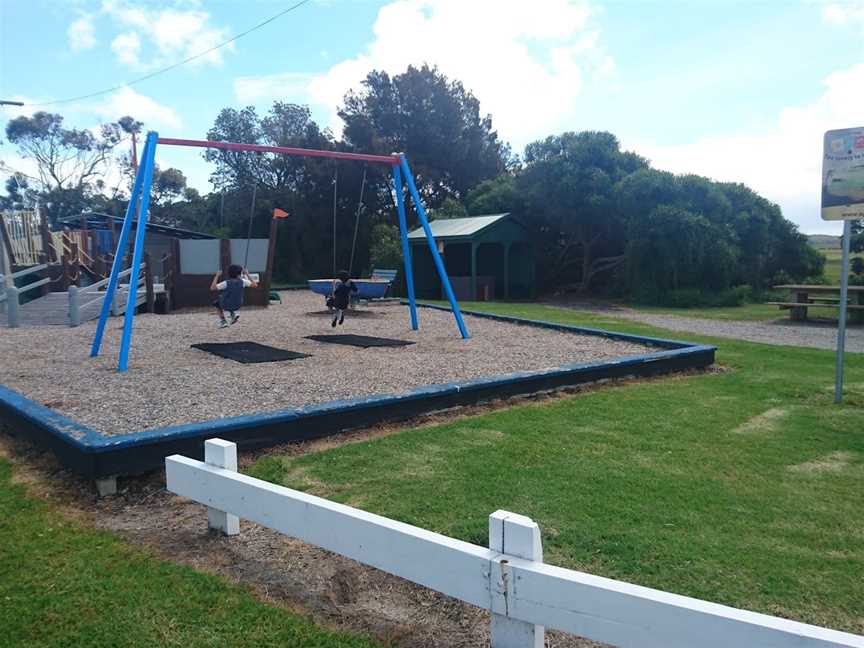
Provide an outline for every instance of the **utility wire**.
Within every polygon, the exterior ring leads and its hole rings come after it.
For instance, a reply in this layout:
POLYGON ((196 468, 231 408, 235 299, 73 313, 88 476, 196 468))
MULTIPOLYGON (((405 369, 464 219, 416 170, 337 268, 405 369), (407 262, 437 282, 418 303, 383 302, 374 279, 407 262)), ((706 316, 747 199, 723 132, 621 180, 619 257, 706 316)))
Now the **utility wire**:
POLYGON ((250 28, 208 49, 193 55, 183 60, 128 82, 95 92, 87 94, 59 100, 22 104, 28 107, 46 106, 71 103, 84 100, 105 94, 140 83, 177 68, 219 49, 253 32, 276 20, 282 16, 297 9, 311 1, 312 0, 301 0, 293 5, 250 28))

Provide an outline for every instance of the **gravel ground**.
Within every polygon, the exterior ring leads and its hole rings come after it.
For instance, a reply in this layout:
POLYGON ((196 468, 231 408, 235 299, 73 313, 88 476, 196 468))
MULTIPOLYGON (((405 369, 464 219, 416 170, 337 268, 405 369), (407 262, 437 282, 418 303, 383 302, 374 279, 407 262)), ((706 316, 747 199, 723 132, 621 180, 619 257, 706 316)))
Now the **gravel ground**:
POLYGON ((0 330, 0 383, 105 434, 118 434, 171 425, 268 411, 366 395, 401 392, 422 386, 530 370, 548 369, 575 362, 596 361, 644 353, 655 349, 641 345, 469 317, 465 321, 473 337, 467 341, 460 340, 451 313, 420 309, 420 332, 410 331, 406 309, 396 304, 369 307, 366 316, 348 316, 338 332, 404 339, 417 342, 406 347, 366 349, 307 341, 303 336, 333 333, 328 317, 320 315, 321 298, 306 292, 283 293, 283 304, 264 309, 245 309, 238 323, 227 329, 217 329, 215 316, 209 312, 179 313, 167 316, 145 314, 137 317, 128 373, 115 372, 122 320, 110 319, 101 357, 94 359, 87 357, 96 322, 75 328, 43 327, 0 330), (189 348, 192 343, 250 341, 309 354, 313 357, 284 362, 245 365, 189 348))
MULTIPOLYGON (((787 317, 768 322, 729 321, 723 320, 691 318, 674 315, 651 314, 620 307, 599 306, 595 304, 575 302, 566 304, 556 303, 548 305, 557 307, 601 313, 615 318, 631 320, 670 330, 770 344, 836 350, 837 328, 836 323, 825 323, 817 321, 793 322, 787 317)), ((864 328, 857 326, 848 326, 846 336, 846 350, 850 352, 864 353, 864 328)))

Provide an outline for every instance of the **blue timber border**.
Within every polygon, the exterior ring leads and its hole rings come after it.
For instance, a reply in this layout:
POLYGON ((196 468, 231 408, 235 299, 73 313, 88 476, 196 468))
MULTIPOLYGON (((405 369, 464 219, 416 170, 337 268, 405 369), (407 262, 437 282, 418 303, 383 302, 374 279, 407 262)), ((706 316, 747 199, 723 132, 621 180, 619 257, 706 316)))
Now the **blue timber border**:
MULTIPOLYGON (((186 424, 118 435, 104 435, 23 396, 0 384, 0 420, 12 436, 26 439, 55 453, 63 465, 88 478, 138 474, 158 469, 164 465, 164 457, 177 453, 203 459, 203 441, 209 438, 219 437, 235 442, 243 449, 259 448, 323 437, 384 422, 404 420, 434 411, 616 378, 649 376, 691 369, 704 368, 714 363, 716 347, 666 339, 640 336, 472 311, 463 311, 465 315, 583 335, 598 336, 657 347, 657 352, 594 363, 573 363, 548 370, 519 372, 456 383, 436 384, 397 394, 382 394, 256 414, 186 424)), ((450 311, 445 307, 417 304, 422 307, 450 311)))

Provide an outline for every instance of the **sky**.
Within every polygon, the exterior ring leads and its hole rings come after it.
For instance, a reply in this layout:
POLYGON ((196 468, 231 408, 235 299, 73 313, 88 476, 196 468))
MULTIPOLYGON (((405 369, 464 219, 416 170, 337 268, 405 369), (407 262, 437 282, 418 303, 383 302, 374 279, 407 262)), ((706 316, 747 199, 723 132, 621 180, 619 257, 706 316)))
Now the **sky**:
MULTIPOLYGON (((313 0, 227 46, 151 79, 82 101, 57 104, 47 103, 119 86, 212 47, 291 6, 297 0, 0 0, 0 99, 24 101, 27 107, 0 109, 0 127, 16 116, 42 110, 62 113, 68 125, 84 129, 130 114, 164 136, 202 140, 221 108, 253 105, 263 114, 274 100, 308 104, 316 120, 339 134, 338 108, 345 93, 376 68, 399 74, 410 64, 431 63, 472 90, 503 140, 519 153, 530 141, 566 131, 607 130, 617 135, 623 147, 648 157, 656 168, 745 183, 775 203, 806 233, 839 233, 842 225, 822 221, 819 214, 821 149, 824 130, 864 126, 864 0, 833 2, 829 0, 739 2, 714 0, 589 2, 565 0, 313 0)), ((198 150, 160 147, 156 162, 181 169, 195 188, 208 192, 210 168, 198 150)), ((0 143, 0 161, 25 173, 32 170, 8 142, 0 143)))

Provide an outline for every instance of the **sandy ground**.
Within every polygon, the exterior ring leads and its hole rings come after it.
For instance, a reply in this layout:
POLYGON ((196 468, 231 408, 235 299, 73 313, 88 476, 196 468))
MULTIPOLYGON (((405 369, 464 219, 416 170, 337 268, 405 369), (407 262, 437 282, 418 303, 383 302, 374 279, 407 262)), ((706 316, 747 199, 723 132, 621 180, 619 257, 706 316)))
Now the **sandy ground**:
POLYGON ((207 311, 137 316, 128 373, 115 372, 122 320, 110 319, 101 356, 93 360, 88 357, 96 322, 76 327, 41 327, 0 330, 0 383, 105 434, 120 434, 171 425, 262 412, 367 395, 404 392, 417 387, 508 374, 520 371, 550 369, 571 363, 603 360, 655 351, 653 347, 471 317, 465 317, 472 339, 460 339, 451 313, 420 308, 420 331, 410 331, 407 308, 395 304, 370 307, 360 314, 350 313, 336 332, 395 338, 417 342, 406 347, 366 349, 311 341, 304 336, 333 333, 328 316, 320 314, 322 299, 308 292, 283 292, 283 304, 242 311, 240 322, 226 329, 218 329, 215 315, 207 311), (242 365, 189 347, 198 342, 250 341, 308 354, 312 357, 284 362, 242 365))

